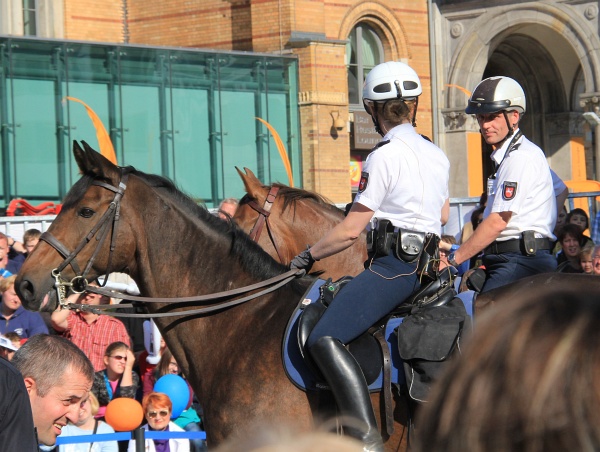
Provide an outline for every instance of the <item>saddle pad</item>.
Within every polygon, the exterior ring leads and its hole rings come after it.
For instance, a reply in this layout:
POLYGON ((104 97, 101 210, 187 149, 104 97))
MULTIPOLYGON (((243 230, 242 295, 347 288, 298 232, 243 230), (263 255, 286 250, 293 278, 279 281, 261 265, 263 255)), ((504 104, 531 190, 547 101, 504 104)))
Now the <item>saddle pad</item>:
MULTIPOLYGON (((322 279, 317 279, 304 295, 295 310, 288 323, 283 341, 282 354, 285 371, 292 383, 300 389, 307 391, 314 391, 326 388, 318 381, 305 363, 298 346, 297 339, 298 323, 300 315, 305 307, 317 301, 320 295, 319 289, 326 281, 322 279)), ((392 318, 386 327, 385 338, 389 345, 392 364, 392 383, 404 384, 403 362, 400 357, 397 348, 397 340, 394 329, 402 322, 402 318, 392 318)), ((381 390, 383 379, 382 370, 375 381, 369 386, 369 390, 374 392, 381 390)))
MULTIPOLYGON (((300 389, 307 391, 314 391, 327 388, 317 380, 312 372, 305 363, 298 346, 297 337, 299 317, 305 307, 317 301, 320 295, 320 288, 326 281, 318 278, 308 289, 298 304, 288 323, 283 340, 282 355, 285 371, 292 383, 300 389)), ((403 318, 392 318, 386 326, 385 337, 390 349, 391 363, 391 382, 397 384, 405 384, 404 363, 399 354, 397 336, 394 330, 402 323, 403 318)), ((469 316, 473 317, 473 291, 460 293, 457 297, 462 301, 469 316)), ((380 391, 383 383, 383 372, 381 371, 375 381, 369 385, 369 390, 373 392, 380 391)))

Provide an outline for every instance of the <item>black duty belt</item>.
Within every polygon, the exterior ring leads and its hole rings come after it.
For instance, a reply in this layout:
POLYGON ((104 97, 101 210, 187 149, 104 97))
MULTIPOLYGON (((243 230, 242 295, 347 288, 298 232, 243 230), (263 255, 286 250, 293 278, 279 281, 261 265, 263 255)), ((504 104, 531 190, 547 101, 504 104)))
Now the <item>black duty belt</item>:
MULTIPOLYGON (((485 254, 521 253, 527 254, 524 248, 524 243, 522 239, 512 239, 504 241, 495 241, 483 250, 485 254)), ((536 238, 535 241, 537 250, 549 250, 552 248, 550 240, 547 238, 536 238)))

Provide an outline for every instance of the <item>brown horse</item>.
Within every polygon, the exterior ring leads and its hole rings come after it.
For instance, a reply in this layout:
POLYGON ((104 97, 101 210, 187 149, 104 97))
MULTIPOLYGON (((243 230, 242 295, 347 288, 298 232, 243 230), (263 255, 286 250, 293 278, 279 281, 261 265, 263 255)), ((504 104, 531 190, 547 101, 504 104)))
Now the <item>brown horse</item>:
MULTIPOLYGON (((285 264, 309 245, 313 244, 323 235, 343 220, 344 214, 341 210, 316 193, 279 184, 275 184, 269 187, 263 185, 250 169, 244 168, 245 173, 238 171, 243 181, 247 194, 241 199, 234 217, 235 222, 247 233, 258 232, 257 242, 274 258, 285 264), (265 222, 260 232, 260 221, 265 222), (273 187, 277 188, 273 196, 273 187)), ((355 276, 364 269, 363 264, 367 257, 365 234, 363 233, 354 245, 342 252, 316 262, 312 268, 311 272, 322 272, 321 277, 336 280, 346 275, 355 276)))
MULTIPOLYGON (((278 191, 268 213, 269 235, 263 232, 260 236, 258 242, 270 255, 277 259, 277 253, 274 246, 276 242, 280 254, 289 261, 309 244, 315 244, 326 232, 331 229, 343 219, 343 213, 333 205, 329 203, 317 194, 304 190, 277 184, 270 186, 263 185, 249 169, 244 168, 245 174, 238 170, 247 192, 240 202, 233 219, 246 231, 250 232, 262 216, 261 209, 255 206, 264 206, 273 187, 277 187, 278 191)), ((315 263, 312 269, 325 272, 323 276, 329 276, 335 280, 344 275, 355 275, 361 271, 367 255, 365 238, 361 237, 352 247, 343 252, 315 263)), ((563 277, 551 273, 526 279, 523 281, 480 294, 476 298, 474 304, 474 314, 479 314, 489 309, 499 301, 512 297, 516 292, 537 284, 541 281, 554 283, 563 277)), ((592 282, 583 278, 584 283, 592 282)))
MULTIPOLYGON (((129 273, 136 282, 143 296, 159 298, 172 297, 189 297, 235 289, 285 275, 288 269, 274 260, 235 225, 215 217, 180 192, 167 179, 142 173, 131 168, 118 168, 84 143, 83 149, 75 142, 73 153, 83 176, 70 190, 64 201, 62 210, 20 271, 15 286, 26 308, 35 311, 56 309, 62 294, 54 286, 72 278, 75 287, 110 271, 129 273)), ((287 322, 310 281, 302 277, 256 299, 230 307, 221 307, 214 301, 215 310, 209 314, 172 317, 157 317, 156 322, 173 354, 191 383, 204 409, 208 443, 213 447, 233 433, 243 432, 259 421, 263 426, 289 424, 304 431, 313 427, 320 394, 302 392, 291 383, 283 369, 281 344, 287 322)), ((385 442, 387 450, 406 450, 407 405, 405 399, 395 395, 395 434, 385 442)), ((195 310, 197 303, 186 303, 184 308, 159 301, 145 305, 152 314, 195 310)), ((372 394, 376 414, 380 416, 379 394, 372 394)))

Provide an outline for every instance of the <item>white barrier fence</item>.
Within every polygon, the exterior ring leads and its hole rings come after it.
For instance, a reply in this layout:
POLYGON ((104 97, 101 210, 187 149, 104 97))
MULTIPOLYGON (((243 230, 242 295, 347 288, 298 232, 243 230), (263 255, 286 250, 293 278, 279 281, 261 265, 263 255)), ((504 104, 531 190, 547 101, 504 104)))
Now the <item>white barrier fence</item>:
MULTIPOLYGON (((33 228, 37 229, 43 232, 47 230, 54 219, 56 215, 47 215, 43 216, 26 216, 0 217, 0 231, 18 241, 22 241, 23 233, 27 230, 33 228)), ((450 203, 451 207, 450 212, 450 218, 443 230, 443 233, 458 236, 465 223, 470 221, 470 216, 472 211, 477 205, 479 198, 451 198, 450 203)), ((597 212, 597 208, 596 197, 600 196, 600 192, 586 192, 582 193, 570 193, 568 201, 570 211, 574 206, 574 200, 578 198, 587 198, 588 211, 590 215, 590 228, 597 212)), ((346 204, 339 204, 338 207, 344 209, 346 204)), ((217 209, 208 209, 214 213, 217 209)))

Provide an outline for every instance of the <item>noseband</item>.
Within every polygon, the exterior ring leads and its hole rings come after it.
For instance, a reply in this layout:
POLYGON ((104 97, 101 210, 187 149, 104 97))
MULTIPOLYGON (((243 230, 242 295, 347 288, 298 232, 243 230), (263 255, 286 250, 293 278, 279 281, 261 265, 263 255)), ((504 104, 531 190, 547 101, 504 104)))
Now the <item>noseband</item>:
MULTIPOLYGON (((100 219, 72 252, 47 230, 41 235, 40 240, 46 242, 65 258, 61 264, 51 272, 54 279, 60 306, 67 306, 66 295, 68 286, 75 293, 83 293, 89 285, 85 277, 90 270, 110 230, 111 230, 111 240, 106 275, 109 275, 117 234, 117 228, 119 223, 121 200, 126 189, 129 172, 123 172, 118 187, 113 186, 102 181, 94 180, 92 184, 106 189, 115 193, 115 196, 100 219), (82 272, 77 262, 76 257, 82 250, 95 236, 97 243, 93 253, 82 272), (70 281, 63 279, 61 273, 69 264, 77 275, 70 281)), ((106 285, 109 277, 105 276, 102 286, 106 285)))
POLYGON ((259 214, 257 219, 249 235, 253 241, 258 242, 264 226, 266 223, 268 234, 278 256, 280 263, 286 264, 283 259, 273 235, 269 221, 270 212, 280 187, 272 186, 271 187, 262 208, 253 200, 248 201, 248 205, 259 214))

